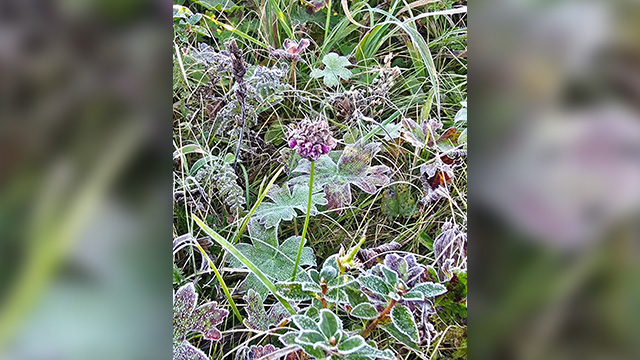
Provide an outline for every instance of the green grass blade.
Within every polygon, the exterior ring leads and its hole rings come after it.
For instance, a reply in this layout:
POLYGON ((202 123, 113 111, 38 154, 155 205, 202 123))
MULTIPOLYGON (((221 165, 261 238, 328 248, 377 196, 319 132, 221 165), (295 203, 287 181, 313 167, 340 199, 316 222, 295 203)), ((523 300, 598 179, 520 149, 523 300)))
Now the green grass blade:
POLYGON ((213 262, 205 251, 196 240, 192 243, 194 243, 199 250, 201 254, 207 261, 214 272, 216 277, 218 280, 231 306, 234 313, 240 322, 244 321, 231 295, 227 286, 217 268, 213 262))
POLYGON ((221 246, 235 257, 249 269, 263 283, 291 314, 296 314, 296 313, 290 304, 283 298, 278 295, 275 286, 267 276, 248 259, 232 244, 225 239, 212 229, 196 216, 192 216, 197 225, 208 235, 221 246))

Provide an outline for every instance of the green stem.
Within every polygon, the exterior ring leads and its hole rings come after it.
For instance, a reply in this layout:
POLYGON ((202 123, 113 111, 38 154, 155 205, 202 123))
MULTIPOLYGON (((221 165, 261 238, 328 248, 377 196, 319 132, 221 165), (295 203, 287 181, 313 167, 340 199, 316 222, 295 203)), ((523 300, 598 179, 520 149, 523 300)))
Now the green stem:
POLYGON ((326 18, 325 25, 324 43, 326 43, 328 36, 329 32, 329 28, 331 15, 332 6, 332 2, 333 1, 329 0, 327 7, 327 14, 326 18))
POLYGON ((291 281, 295 281, 295 279, 300 261, 303 248, 308 227, 309 221, 313 190, 313 184, 315 165, 315 161, 311 161, 310 171, 309 188, 308 201, 306 214, 305 221, 302 233, 302 236, 296 260, 292 277, 291 281))

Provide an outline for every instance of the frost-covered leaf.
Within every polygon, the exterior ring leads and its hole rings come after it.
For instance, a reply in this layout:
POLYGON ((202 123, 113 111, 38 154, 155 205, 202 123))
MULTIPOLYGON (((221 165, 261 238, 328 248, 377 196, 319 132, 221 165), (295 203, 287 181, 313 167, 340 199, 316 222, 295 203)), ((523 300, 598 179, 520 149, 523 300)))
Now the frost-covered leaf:
POLYGON ((174 293, 173 308, 173 336, 174 342, 180 342, 184 340, 189 332, 197 332, 202 333, 205 339, 216 341, 221 340, 222 334, 214 327, 221 323, 228 314, 228 310, 219 309, 216 302, 212 302, 206 303, 195 309, 198 296, 193 283, 188 283, 180 288, 174 293))
POLYGON ((422 294, 426 298, 438 296, 443 294, 447 292, 447 288, 442 284, 430 282, 425 282, 427 283, 422 283, 417 285, 412 288, 411 292, 418 292, 422 294))
POLYGON ((419 336, 418 329, 413 316, 410 310, 406 307, 402 305, 396 305, 391 311, 391 319, 394 324, 400 331, 406 335, 415 343, 419 342, 419 336))
POLYGON ((248 317, 244 319, 244 325, 248 328, 263 331, 267 331, 271 326, 279 324, 283 319, 287 318, 289 314, 281 303, 275 303, 268 311, 265 309, 262 297, 252 289, 249 289, 247 293, 243 298, 247 304, 246 310, 248 317))
POLYGON ((230 0, 193 0, 193 2, 197 3, 210 10, 227 11, 233 11, 237 10, 241 8, 232 1, 230 0))
POLYGON ((377 310, 374 306, 369 303, 361 303, 353 308, 350 314, 355 317, 363 319, 373 319, 379 316, 379 314, 377 310))
POLYGON ((411 187, 409 184, 401 183, 399 184, 395 184, 389 187, 384 191, 382 199, 382 211, 391 218, 400 217, 411 217, 417 210, 417 200, 413 195, 411 191, 411 187))
POLYGON ((409 347, 415 350, 420 350, 420 347, 411 340, 407 335, 403 333, 395 326, 393 322, 389 322, 389 323, 381 325, 380 328, 381 328, 388 333, 395 339, 400 343, 409 347))
POLYGON ((388 284, 395 285, 398 281, 398 275, 395 271, 391 270, 388 266, 383 265, 378 268, 382 271, 382 272, 388 284))
POLYGON ((454 118, 454 122, 457 124, 467 123, 467 104, 466 100, 461 102, 462 107, 456 114, 454 118))
POLYGON ((342 322, 334 312, 328 309, 321 309, 319 313, 319 321, 317 323, 307 316, 292 316, 294 324, 301 330, 281 336, 281 341, 286 345, 290 345, 295 344, 301 347, 305 353, 318 359, 357 359, 374 360, 379 358, 384 359, 395 359, 392 352, 388 351, 380 351, 375 347, 375 343, 367 344, 362 336, 358 335, 351 335, 343 330, 342 322))
MULTIPOLYGON (((363 144, 361 141, 351 145, 346 146, 336 163, 331 156, 322 156, 316 160, 314 179, 314 186, 323 187, 328 201, 327 209, 337 209, 340 213, 343 207, 352 204, 351 185, 356 186, 367 193, 374 194, 380 187, 388 185, 390 181, 388 174, 391 170, 385 165, 370 166, 371 162, 376 154, 380 151, 380 143, 363 144)), ((308 184, 310 169, 310 161, 302 159, 294 172, 303 174, 290 181, 296 184, 308 184)))
MULTIPOLYGON (((407 285, 411 286, 415 283, 418 282, 422 274, 426 271, 426 267, 418 263, 417 262, 413 254, 409 254, 403 257, 396 254, 389 254, 385 256, 384 263, 385 266, 397 273, 399 279, 403 280, 407 285)), ((373 273, 378 273, 374 268, 373 273)))
POLYGON ((190 17, 194 15, 193 14, 191 10, 186 7, 179 5, 175 5, 174 3, 173 8, 173 19, 180 18, 185 18, 185 19, 190 17))
POLYGON ((317 69, 313 69, 310 75, 314 78, 324 77, 323 81, 326 86, 330 87, 334 87, 340 84, 340 79, 349 80, 353 75, 351 71, 345 67, 351 65, 350 61, 345 57, 332 52, 325 55, 322 61, 325 66, 323 70, 317 69))
POLYGON ((378 124, 371 125, 372 130, 376 135, 383 136, 384 140, 389 141, 399 138, 401 134, 403 127, 401 123, 389 123, 385 125, 376 125, 378 124))
POLYGON ((373 360, 382 359, 395 360, 396 358, 394 354, 389 350, 382 351, 368 344, 364 344, 366 345, 360 347, 354 352, 347 355, 346 360, 359 360, 364 359, 373 360))
POLYGON ((359 336, 354 336, 342 342, 338 348, 341 354, 349 354, 355 352, 361 348, 362 347, 366 345, 366 343, 363 337, 358 335, 359 336))
POLYGON ((322 333, 316 331, 302 330, 297 337, 295 341, 299 344, 310 345, 314 345, 317 343, 321 343, 326 341, 326 339, 322 333))
POLYGON ((367 275, 359 278, 358 281, 361 286, 375 294, 380 295, 385 297, 388 296, 392 289, 390 287, 383 279, 377 276, 371 275, 367 275))
POLYGON ((310 317, 303 315, 294 315, 293 317, 292 315, 292 320, 297 327, 302 330, 306 330, 319 332, 319 329, 317 324, 310 317))
POLYGON ((320 310, 320 318, 319 327, 321 331, 328 339, 336 335, 338 331, 342 331, 343 327, 342 322, 338 317, 338 316, 331 311, 326 309, 320 310))
POLYGON ((253 345, 249 347, 244 347, 238 350, 234 360, 252 360, 259 359, 278 350, 276 347, 270 344, 263 346, 259 346, 253 345))
POLYGON ((173 348, 173 360, 208 360, 208 356, 204 352, 190 344, 188 341, 185 340, 179 343, 174 343, 173 348))
MULTIPOLYGON (((301 239, 299 236, 292 236, 280 244, 277 235, 277 227, 268 229, 254 220, 249 223, 249 233, 253 244, 244 243, 236 245, 236 248, 266 275, 274 281, 287 281, 291 279, 301 239)), ((243 287, 247 289, 253 289, 264 298, 268 295, 269 291, 254 274, 249 274, 243 287)), ((303 247, 299 266, 316 265, 313 250, 309 247, 303 247)), ((309 281, 305 271, 298 271, 295 281, 309 281)), ((231 265, 237 267, 243 267, 243 265, 234 258, 230 260, 231 265)))
POLYGON ((193 282, 184 285, 174 292, 173 299, 173 360, 206 360, 207 356, 200 350, 189 343, 186 339, 187 335, 192 332, 198 332, 202 334, 203 338, 214 341, 218 341, 222 338, 222 334, 215 326, 221 323, 228 314, 228 310, 219 309, 216 302, 212 302, 206 303, 196 308, 198 296, 193 282))
MULTIPOLYGON (((254 214, 254 217, 267 228, 277 227, 282 220, 290 221, 297 216, 296 208, 304 214, 307 208, 309 187, 298 183, 291 188, 287 185, 280 187, 277 185, 273 185, 266 196, 272 200, 272 202, 262 202, 254 214)), ((317 215, 318 210, 316 205, 326 205, 327 201, 321 191, 312 195, 311 207, 310 212, 311 216, 317 215)))
POLYGON ((312 292, 303 288, 303 282, 278 282, 276 286, 278 294, 288 300, 295 301, 300 301, 307 300, 313 298, 312 292))

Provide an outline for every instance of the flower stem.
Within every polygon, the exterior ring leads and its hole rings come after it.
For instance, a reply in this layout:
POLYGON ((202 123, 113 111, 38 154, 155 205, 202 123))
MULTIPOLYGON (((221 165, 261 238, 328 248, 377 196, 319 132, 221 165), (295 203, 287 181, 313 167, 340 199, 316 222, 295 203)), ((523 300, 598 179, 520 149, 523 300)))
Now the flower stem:
POLYGON ((386 308, 382 311, 378 317, 374 319, 372 323, 365 329, 361 335, 363 338, 367 336, 377 325, 385 316, 387 316, 397 301, 393 298, 386 308))
POLYGON ((295 281, 295 279, 300 261, 303 248, 308 227, 309 221, 313 190, 313 184, 315 165, 315 161, 311 161, 310 169, 309 188, 308 200, 305 221, 302 233, 302 236, 295 264, 291 281, 295 281))

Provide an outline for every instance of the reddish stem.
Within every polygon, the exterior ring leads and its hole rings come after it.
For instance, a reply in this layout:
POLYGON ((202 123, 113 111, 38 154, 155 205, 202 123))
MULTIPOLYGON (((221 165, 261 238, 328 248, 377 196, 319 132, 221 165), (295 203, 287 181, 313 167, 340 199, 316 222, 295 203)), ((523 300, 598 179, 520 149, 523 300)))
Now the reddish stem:
POLYGON ((322 304, 322 308, 325 309, 327 308, 327 303, 325 299, 325 297, 327 290, 327 286, 325 285, 321 285, 322 293, 321 300, 322 304))
POLYGON ((390 303, 387 306, 380 314, 377 318, 375 318, 371 324, 365 329, 361 335, 362 337, 366 337, 378 324, 382 319, 388 315, 393 307, 397 302, 395 299, 392 299, 390 303))

